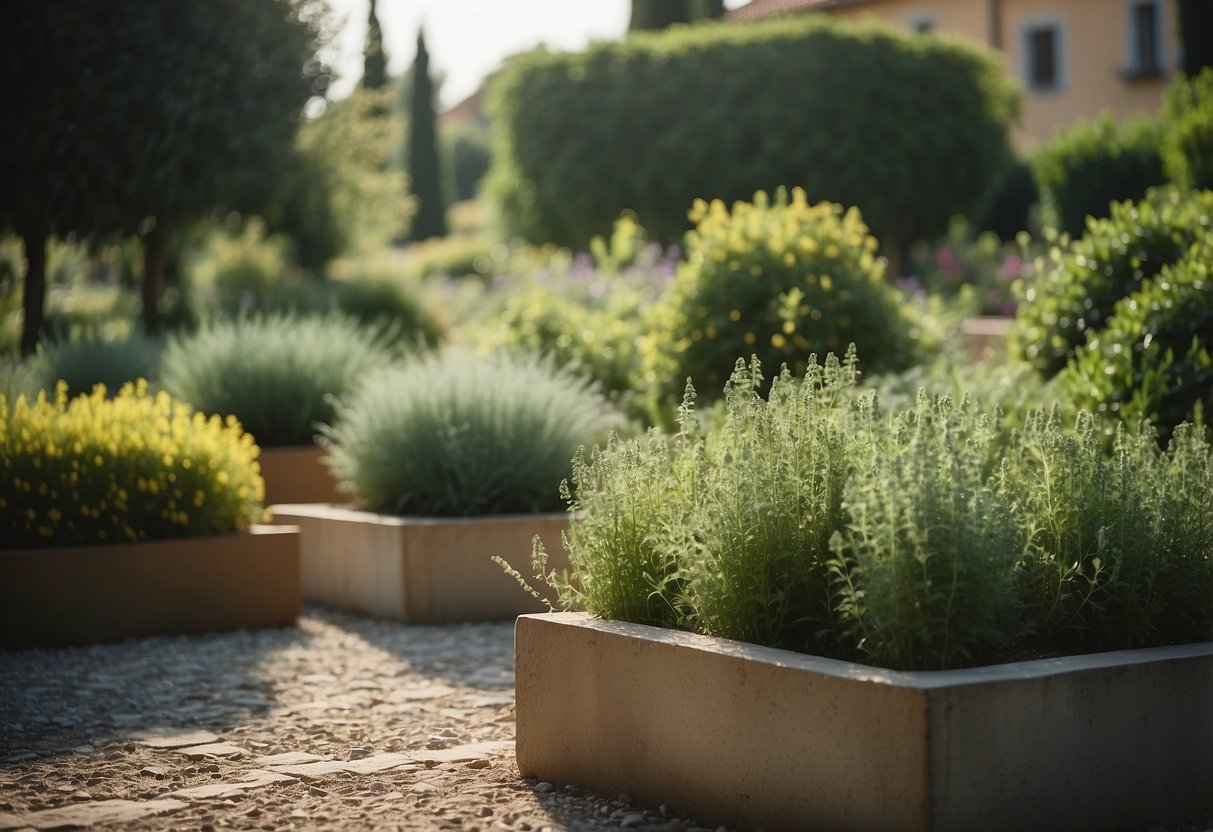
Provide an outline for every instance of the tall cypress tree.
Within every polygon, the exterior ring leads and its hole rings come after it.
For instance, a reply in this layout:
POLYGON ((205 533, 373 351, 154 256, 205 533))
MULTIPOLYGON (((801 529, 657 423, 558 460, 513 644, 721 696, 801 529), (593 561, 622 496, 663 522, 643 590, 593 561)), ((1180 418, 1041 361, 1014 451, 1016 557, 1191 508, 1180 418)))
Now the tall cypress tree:
POLYGON ((688 6, 692 20, 697 21, 711 19, 717 19, 723 17, 725 10, 723 0, 688 0, 688 6))
POLYGON ((379 89, 387 84, 387 61, 382 42, 382 33, 376 12, 376 0, 369 0, 368 28, 364 48, 364 71, 361 84, 365 89, 379 89))
POLYGON ((689 23, 691 18, 687 0, 632 0, 631 13, 628 27, 629 31, 663 29, 675 23, 689 23))
POLYGON ((419 203, 410 234, 410 240, 421 240, 446 234, 445 208, 442 192, 442 179, 439 162, 433 101, 433 84, 429 71, 429 58, 424 39, 423 31, 419 29, 416 55, 412 70, 411 103, 406 165, 413 194, 419 203))
POLYGON ((1178 26, 1182 55, 1182 71, 1190 77, 1197 76, 1204 67, 1213 66, 1213 3, 1208 0, 1178 0, 1178 26))

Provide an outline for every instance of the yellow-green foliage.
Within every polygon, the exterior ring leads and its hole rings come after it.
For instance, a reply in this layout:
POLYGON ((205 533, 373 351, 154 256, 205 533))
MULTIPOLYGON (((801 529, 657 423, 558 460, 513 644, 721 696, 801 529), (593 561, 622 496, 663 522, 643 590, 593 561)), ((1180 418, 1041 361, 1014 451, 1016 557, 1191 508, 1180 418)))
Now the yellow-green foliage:
POLYGON ((60 383, 53 399, 42 393, 32 402, 22 395, 12 402, 0 395, 0 541, 0 549, 104 543, 225 533, 243 530, 261 517, 264 488, 257 460, 260 451, 234 418, 206 417, 164 393, 150 394, 145 381, 125 385, 114 399, 107 399, 104 387, 99 384, 90 395, 68 399, 66 384, 60 383))
POLYGON ((884 261, 876 257, 877 240, 871 236, 857 209, 826 202, 810 205, 802 188, 793 189, 791 199, 781 187, 771 199, 760 190, 751 203, 736 202, 731 212, 721 201, 696 201, 690 217, 697 226, 686 236, 686 253, 669 292, 657 307, 645 343, 646 387, 667 396, 679 396, 689 375, 699 391, 717 391, 724 385, 738 356, 757 355, 763 366, 775 371, 785 361, 794 374, 803 373, 810 355, 842 350, 854 341, 875 370, 897 369, 913 363, 911 327, 900 306, 898 293, 884 282, 884 261))

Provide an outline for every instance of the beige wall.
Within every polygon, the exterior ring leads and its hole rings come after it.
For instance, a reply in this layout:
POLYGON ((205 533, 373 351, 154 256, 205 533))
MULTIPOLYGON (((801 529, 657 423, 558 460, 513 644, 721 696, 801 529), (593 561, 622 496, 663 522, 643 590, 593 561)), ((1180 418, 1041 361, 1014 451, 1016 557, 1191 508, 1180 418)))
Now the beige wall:
MULTIPOLYGON (((1128 22, 1128 3, 1124 0, 1004 0, 1004 43, 1009 69, 1022 79, 1023 46, 1021 32, 1025 22, 1039 17, 1059 19, 1061 23, 1066 82, 1058 93, 1025 93, 1021 129, 1016 138, 1022 148, 1050 139, 1059 127, 1080 118, 1088 120, 1107 108, 1121 120, 1138 114, 1157 112, 1161 104, 1163 90, 1170 78, 1146 80, 1126 80, 1121 73, 1130 63, 1127 40, 1128 22)), ((1165 67, 1174 68, 1177 63, 1178 44, 1173 0, 1164 0, 1165 20, 1162 58, 1165 67)))
MULTIPOLYGON (((1126 81, 1120 73, 1128 64, 1128 0, 1003 0, 997 5, 985 0, 870 0, 830 10, 834 16, 855 19, 874 17, 897 28, 908 28, 923 16, 933 19, 936 30, 962 35, 988 46, 991 40, 990 6, 1001 5, 1001 41, 1007 70, 1023 85, 1023 26, 1037 20, 1058 20, 1062 34, 1063 87, 1055 92, 1025 92, 1020 123, 1014 134, 1015 144, 1025 150, 1051 138, 1059 128, 1078 119, 1089 119, 1108 109, 1120 120, 1137 114, 1157 112, 1162 100, 1162 91, 1171 78, 1126 81)), ((1163 65, 1171 69, 1177 65, 1178 41, 1175 26, 1174 0, 1163 0, 1164 23, 1163 65)))

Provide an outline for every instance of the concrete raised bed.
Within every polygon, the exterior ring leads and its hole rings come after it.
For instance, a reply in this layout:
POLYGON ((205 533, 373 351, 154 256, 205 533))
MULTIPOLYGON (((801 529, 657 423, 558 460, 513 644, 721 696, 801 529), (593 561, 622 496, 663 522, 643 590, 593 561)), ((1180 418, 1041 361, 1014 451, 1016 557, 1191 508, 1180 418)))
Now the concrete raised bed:
POLYGON ((273 522, 300 526, 302 533, 302 566, 304 599, 365 614, 419 623, 442 623, 458 621, 499 620, 544 609, 543 604, 526 594, 491 558, 498 554, 529 579, 533 536, 539 534, 552 558, 550 568, 568 568, 559 533, 568 527, 568 514, 518 515, 477 518, 436 518, 388 516, 327 505, 272 505, 273 522))
POLYGON ((983 316, 966 319, 962 322, 959 333, 961 344, 966 354, 974 361, 990 361, 1003 356, 1006 352, 1006 335, 1015 318, 992 316, 983 316))
POLYGON ((897 672, 680 632, 562 613, 522 616, 516 626, 517 759, 521 776, 586 787, 606 794, 626 793, 652 805, 667 804, 706 823, 793 830, 1085 830, 1139 826, 1206 808, 1213 790, 1213 643, 1058 658, 955 671, 897 672))
POLYGON ((266 491, 264 501, 267 506, 277 503, 349 503, 349 497, 340 493, 337 488, 337 482, 328 467, 321 461, 326 451, 318 446, 262 448, 259 460, 266 491))
POLYGON ((301 610, 300 569, 300 537, 297 527, 253 526, 249 533, 115 545, 29 550, 0 551, 0 649, 64 646, 104 642, 142 636, 189 634, 246 627, 293 624, 301 610))

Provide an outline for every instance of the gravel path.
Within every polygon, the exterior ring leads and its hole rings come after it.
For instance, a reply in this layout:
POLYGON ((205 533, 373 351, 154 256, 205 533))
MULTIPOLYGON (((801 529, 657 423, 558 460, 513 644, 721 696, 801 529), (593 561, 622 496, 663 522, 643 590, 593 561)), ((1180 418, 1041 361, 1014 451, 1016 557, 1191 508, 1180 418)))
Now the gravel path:
MULTIPOLYGON (((368 830, 516 830, 520 832, 617 828, 670 832, 712 832, 691 821, 668 816, 664 807, 633 806, 626 795, 604 796, 520 778, 513 757, 514 722, 512 624, 410 627, 309 608, 297 627, 180 638, 158 638, 90 648, 0 653, 0 830, 82 828, 134 830, 301 829, 368 830)), ((1177 829, 1200 829, 1213 824, 1196 819, 1159 819, 1177 829)))
POLYGON ((309 608, 297 628, 246 631, 189 638, 159 638, 88 648, 0 653, 0 829, 84 827, 131 830, 211 829, 488 830, 598 829, 703 830, 692 823, 666 816, 661 807, 631 807, 626 796, 606 798, 520 778, 514 760, 512 623, 414 628, 309 608))

